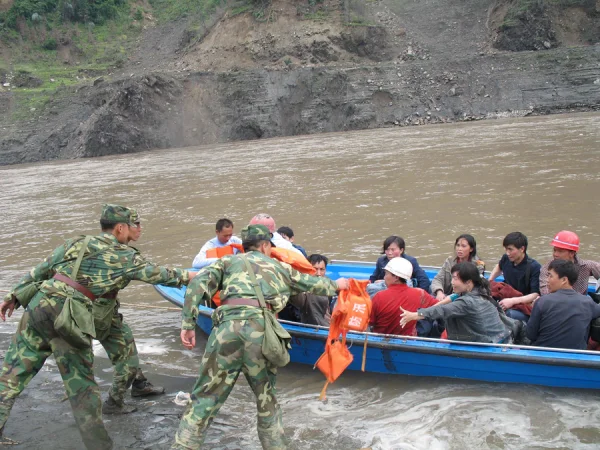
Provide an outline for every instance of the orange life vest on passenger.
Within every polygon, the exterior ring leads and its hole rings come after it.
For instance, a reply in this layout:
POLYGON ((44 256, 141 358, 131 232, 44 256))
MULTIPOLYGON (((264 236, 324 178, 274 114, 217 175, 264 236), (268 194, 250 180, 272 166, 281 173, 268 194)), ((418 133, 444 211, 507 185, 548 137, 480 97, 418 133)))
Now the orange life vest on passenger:
POLYGON ((306 274, 313 275, 316 273, 316 269, 312 265, 301 253, 288 249, 277 247, 273 247, 271 250, 271 257, 280 261, 286 263, 290 265, 295 269, 301 272, 306 274))
POLYGON ((206 255, 207 258, 220 258, 227 255, 231 255, 235 254, 234 249, 236 249, 243 254, 243 246, 240 244, 233 244, 229 244, 225 246, 217 248, 214 248, 207 250, 206 255))
MULTIPOLYGON (((346 335, 348 331, 365 331, 368 327, 372 306, 370 298, 366 291, 369 280, 362 280, 348 279, 349 289, 340 291, 336 305, 333 311, 325 351, 315 364, 325 376, 327 380, 319 398, 326 399, 326 390, 329 383, 333 383, 353 361, 353 356, 348 349, 346 343, 346 335)), ((363 372, 365 355, 363 353, 363 372)), ((366 335, 364 352, 366 352, 366 335)))
MULTIPOLYGON (((234 249, 236 249, 241 253, 245 252, 242 245, 233 243, 222 247, 209 249, 206 253, 206 258, 221 258, 227 255, 231 255, 235 254, 234 249)), ((213 297, 212 300, 217 307, 221 305, 220 292, 219 290, 213 297)))

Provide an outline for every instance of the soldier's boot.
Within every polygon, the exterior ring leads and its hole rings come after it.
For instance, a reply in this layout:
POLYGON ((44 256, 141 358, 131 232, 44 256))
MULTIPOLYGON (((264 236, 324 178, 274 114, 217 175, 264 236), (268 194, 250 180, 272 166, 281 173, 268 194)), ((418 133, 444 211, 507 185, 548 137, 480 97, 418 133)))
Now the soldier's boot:
POLYGON ((119 403, 116 401, 109 395, 107 399, 102 406, 102 410, 103 414, 110 414, 117 415, 128 414, 137 411, 137 407, 125 404, 126 403, 119 403))
POLYGON ((141 370, 142 369, 137 368, 137 373, 132 385, 131 393, 132 397, 142 397, 149 396, 160 395, 165 393, 165 388, 161 386, 155 386, 146 379, 141 370))

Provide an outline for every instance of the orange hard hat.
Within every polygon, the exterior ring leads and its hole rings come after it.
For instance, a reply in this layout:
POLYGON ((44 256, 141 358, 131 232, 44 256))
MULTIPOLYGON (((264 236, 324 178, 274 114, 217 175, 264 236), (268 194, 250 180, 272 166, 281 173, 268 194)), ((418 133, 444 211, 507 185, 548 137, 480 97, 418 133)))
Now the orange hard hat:
POLYGON ((579 249, 580 242, 579 238, 577 234, 571 231, 563 230, 556 234, 551 243, 552 246, 559 248, 573 251, 577 252, 579 249))

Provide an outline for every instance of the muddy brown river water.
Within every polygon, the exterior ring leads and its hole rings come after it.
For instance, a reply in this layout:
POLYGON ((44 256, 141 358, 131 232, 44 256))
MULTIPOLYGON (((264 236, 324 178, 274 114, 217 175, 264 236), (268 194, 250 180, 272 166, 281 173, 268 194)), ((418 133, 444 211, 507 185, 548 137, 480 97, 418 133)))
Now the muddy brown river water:
MULTIPOLYGON (((101 203, 112 202, 134 206, 142 213, 143 235, 136 246, 152 261, 186 267, 205 241, 214 236, 214 224, 219 217, 230 217, 238 230, 257 212, 266 212, 295 230, 297 242, 311 253, 318 252, 337 259, 375 261, 384 238, 394 233, 406 238, 408 253, 427 265, 440 265, 451 252, 455 236, 466 231, 476 236, 480 256, 492 267, 502 254, 502 236, 518 229, 529 237, 529 255, 543 263, 551 257, 550 239, 557 230, 570 229, 580 234, 582 258, 600 260, 600 179, 600 115, 596 113, 295 137, 161 151, 93 159, 0 168, 0 289, 5 290, 67 237, 97 231, 101 203)), ((329 390, 327 403, 317 401, 324 377, 307 366, 291 365, 280 371, 278 387, 290 449, 494 449, 597 448, 600 444, 600 394, 592 392, 444 379, 378 375, 346 372, 329 390)), ((178 341, 180 315, 149 286, 134 283, 123 292, 124 315, 133 328, 146 372, 155 384, 165 383, 169 393, 155 401, 132 400, 141 410, 126 418, 108 418, 107 425, 117 448, 167 449, 174 435, 179 409, 172 401, 177 391, 191 390, 205 340, 193 351, 185 351, 178 341), (137 302, 167 309, 138 307, 137 302)), ((21 396, 7 425, 5 434, 23 442, 16 449, 82 449, 68 404, 60 401, 64 392, 54 362, 50 359, 42 372, 21 396)), ((245 381, 241 379, 209 432, 206 449, 259 449, 253 396, 245 381)), ((110 383, 111 369, 103 350, 97 346, 96 373, 104 392, 110 383)), ((0 350, 5 352, 20 315, 0 326, 0 350)))

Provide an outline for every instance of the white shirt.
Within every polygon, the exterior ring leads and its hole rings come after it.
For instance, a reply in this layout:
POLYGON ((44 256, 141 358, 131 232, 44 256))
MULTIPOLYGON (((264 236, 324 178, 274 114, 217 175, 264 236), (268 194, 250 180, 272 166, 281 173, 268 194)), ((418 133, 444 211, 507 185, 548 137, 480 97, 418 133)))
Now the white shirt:
MULTIPOLYGON (((194 259, 192 264, 193 268, 199 269, 209 265, 218 260, 218 258, 207 258, 206 254, 208 250, 216 248, 221 248, 231 244, 240 244, 242 243, 241 239, 233 235, 227 243, 223 244, 216 237, 206 242, 202 247, 199 252, 194 259)), ((234 249, 234 254, 238 252, 237 249, 234 249)))
POLYGON ((293 246, 292 242, 288 241, 284 238, 278 232, 274 232, 271 241, 277 247, 292 250, 302 255, 302 254, 299 250, 294 247, 293 246))

